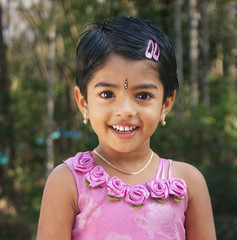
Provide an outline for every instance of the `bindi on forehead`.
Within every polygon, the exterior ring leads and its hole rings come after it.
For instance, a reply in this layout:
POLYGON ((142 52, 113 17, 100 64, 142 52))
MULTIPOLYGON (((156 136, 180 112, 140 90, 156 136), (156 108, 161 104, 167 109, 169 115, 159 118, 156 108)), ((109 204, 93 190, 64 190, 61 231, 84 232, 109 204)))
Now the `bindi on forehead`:
POLYGON ((124 84, 124 88, 127 89, 128 87, 128 80, 126 79, 124 84))

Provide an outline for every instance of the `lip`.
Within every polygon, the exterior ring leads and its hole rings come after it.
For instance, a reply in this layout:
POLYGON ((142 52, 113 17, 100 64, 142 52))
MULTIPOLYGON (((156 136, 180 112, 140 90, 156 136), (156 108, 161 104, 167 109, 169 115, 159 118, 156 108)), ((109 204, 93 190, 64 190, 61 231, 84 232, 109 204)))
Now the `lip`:
POLYGON ((112 132, 117 138, 122 139, 129 139, 131 138, 136 134, 138 127, 132 124, 128 124, 122 123, 124 124, 114 124, 110 126, 110 128, 112 132), (122 131, 119 129, 123 129, 122 131))

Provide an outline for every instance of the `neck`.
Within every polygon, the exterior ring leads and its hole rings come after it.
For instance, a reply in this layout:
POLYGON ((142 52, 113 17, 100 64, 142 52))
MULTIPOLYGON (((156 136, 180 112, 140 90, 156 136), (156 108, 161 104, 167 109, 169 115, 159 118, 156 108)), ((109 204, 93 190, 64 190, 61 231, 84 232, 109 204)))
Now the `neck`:
MULTIPOLYGON (((100 146, 98 146, 95 150, 100 155, 104 158, 111 164, 123 170, 130 172, 136 172, 145 167, 148 162, 148 164, 151 162, 150 157, 153 159, 151 155, 152 151, 149 147, 145 149, 140 149, 136 151, 130 152, 123 152, 115 151, 112 149, 105 149, 100 146)), ((99 158, 100 163, 102 161, 101 160, 105 162, 101 157, 96 154, 95 154, 97 159, 99 158)))

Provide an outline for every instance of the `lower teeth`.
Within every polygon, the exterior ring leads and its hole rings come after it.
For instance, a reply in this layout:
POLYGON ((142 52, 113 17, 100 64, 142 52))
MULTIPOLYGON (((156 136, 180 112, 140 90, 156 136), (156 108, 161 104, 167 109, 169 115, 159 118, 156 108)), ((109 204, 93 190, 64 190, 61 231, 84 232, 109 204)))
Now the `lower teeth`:
POLYGON ((125 133, 123 134, 127 133, 131 133, 133 131, 129 130, 131 131, 125 131, 115 130, 120 133, 125 133))

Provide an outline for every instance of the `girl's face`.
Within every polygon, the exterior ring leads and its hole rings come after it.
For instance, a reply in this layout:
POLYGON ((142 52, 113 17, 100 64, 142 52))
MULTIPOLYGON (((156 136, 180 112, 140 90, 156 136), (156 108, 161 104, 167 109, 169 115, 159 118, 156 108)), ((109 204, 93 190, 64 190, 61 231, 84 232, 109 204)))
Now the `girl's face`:
POLYGON ((117 55, 110 55, 102 68, 95 72, 91 80, 88 85, 87 92, 87 103, 81 94, 78 87, 75 88, 75 95, 78 106, 83 114, 87 114, 93 128, 99 139, 100 148, 108 149, 124 153, 134 151, 139 151, 150 146, 150 138, 156 129, 162 115, 167 115, 171 108, 173 103, 175 94, 163 103, 163 97, 164 89, 159 77, 150 60, 140 60, 136 61, 127 59, 117 55))

